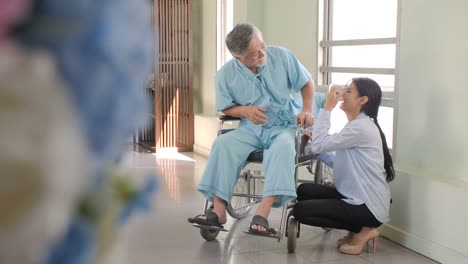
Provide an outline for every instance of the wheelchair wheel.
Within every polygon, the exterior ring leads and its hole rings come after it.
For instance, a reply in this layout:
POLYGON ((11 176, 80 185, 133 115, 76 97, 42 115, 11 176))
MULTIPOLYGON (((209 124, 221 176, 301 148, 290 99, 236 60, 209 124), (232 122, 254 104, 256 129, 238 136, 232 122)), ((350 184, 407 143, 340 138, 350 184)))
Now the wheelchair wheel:
POLYGON ((218 230, 212 230, 204 229, 200 229, 200 233, 203 238, 207 241, 211 241, 215 239, 218 235, 220 231, 218 230))
POLYGON ((294 253, 296 248, 296 242, 298 234, 298 223, 296 219, 292 217, 291 217, 288 224, 287 236, 288 238, 287 243, 288 253, 294 253))
MULTIPOLYGON (((234 195, 231 199, 227 206, 226 210, 230 216, 236 219, 240 219, 246 216, 255 204, 256 202, 254 198, 248 197, 242 197, 234 195)), ((250 190, 257 188, 253 188, 249 184, 249 180, 248 173, 243 173, 238 179, 236 184, 234 188, 234 194, 250 195, 255 193, 250 190)), ((255 179, 252 180, 256 181, 255 179)))

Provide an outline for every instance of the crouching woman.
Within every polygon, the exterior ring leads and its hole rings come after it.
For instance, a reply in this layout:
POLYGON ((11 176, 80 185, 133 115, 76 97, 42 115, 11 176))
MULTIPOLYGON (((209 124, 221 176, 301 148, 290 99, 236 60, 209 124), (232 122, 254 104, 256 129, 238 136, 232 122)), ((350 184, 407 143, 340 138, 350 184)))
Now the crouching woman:
POLYGON ((391 196, 388 184, 394 177, 393 162, 386 141, 385 136, 380 127, 377 118, 382 96, 381 88, 374 80, 367 78, 354 78, 350 84, 344 87, 333 87, 327 95, 326 101, 315 122, 311 148, 313 153, 320 153, 326 163, 333 167, 333 174, 335 182, 335 187, 309 183, 302 184, 297 188, 298 201, 293 210, 294 217, 301 223, 314 226, 348 230, 348 235, 338 240, 339 251, 346 254, 360 254, 367 243, 373 240, 373 249, 375 253, 376 242, 379 235, 378 227, 389 220, 389 209, 391 196), (340 107, 347 115, 348 123, 339 133, 328 135, 331 111, 337 104, 341 96, 343 101, 340 107))

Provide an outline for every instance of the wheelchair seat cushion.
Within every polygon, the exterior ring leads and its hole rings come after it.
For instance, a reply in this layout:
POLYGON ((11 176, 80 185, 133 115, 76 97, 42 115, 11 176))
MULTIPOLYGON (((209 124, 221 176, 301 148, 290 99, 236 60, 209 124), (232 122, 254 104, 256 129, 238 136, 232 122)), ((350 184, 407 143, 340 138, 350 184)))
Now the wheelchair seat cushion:
POLYGON ((247 161, 254 162, 262 162, 263 160, 263 151, 261 150, 257 150, 252 152, 251 152, 247 159, 247 161))

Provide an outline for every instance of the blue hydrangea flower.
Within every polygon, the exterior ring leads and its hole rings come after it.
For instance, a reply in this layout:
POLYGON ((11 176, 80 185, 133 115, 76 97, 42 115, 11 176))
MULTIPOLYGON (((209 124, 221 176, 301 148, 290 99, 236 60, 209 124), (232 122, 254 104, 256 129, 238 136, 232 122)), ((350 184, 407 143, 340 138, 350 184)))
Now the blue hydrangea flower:
POLYGON ((91 150, 94 156, 91 160, 99 173, 118 158, 135 129, 142 124, 147 103, 143 93, 144 83, 151 71, 153 37, 152 37, 150 13, 152 8, 147 0, 71 0, 67 1, 55 0, 37 0, 35 5, 31 19, 18 34, 19 40, 28 47, 45 49, 51 53, 56 60, 59 70, 76 105, 91 150))
POLYGON ((158 187, 158 184, 154 176, 149 176, 147 181, 145 184, 129 202, 124 207, 119 217, 118 222, 120 224, 124 224, 133 213, 137 211, 142 211, 144 212, 150 209, 151 198, 154 193, 158 187))
MULTIPOLYGON (((13 36, 25 47, 48 52, 55 61, 58 71, 73 102, 91 154, 89 161, 93 176, 97 176, 94 181, 90 191, 99 191, 101 181, 107 168, 118 160, 132 134, 144 121, 147 104, 144 97, 144 83, 151 71, 153 59, 152 49, 153 43, 152 26, 150 17, 152 8, 149 0, 35 0, 31 18, 13 36)), ((72 222, 64 236, 51 250, 46 262, 48 264, 68 263, 75 264, 92 263, 96 256, 96 233, 92 224, 77 218, 72 222)), ((134 209, 142 206, 156 185, 150 182, 144 190, 129 204, 116 221, 124 221, 134 209)), ((83 168, 83 173, 89 172, 83 168)))
POLYGON ((46 264, 85 264, 92 263, 96 256, 96 239, 94 230, 90 224, 82 219, 76 219, 69 227, 62 239, 58 241, 58 243, 52 247, 47 257, 46 264))

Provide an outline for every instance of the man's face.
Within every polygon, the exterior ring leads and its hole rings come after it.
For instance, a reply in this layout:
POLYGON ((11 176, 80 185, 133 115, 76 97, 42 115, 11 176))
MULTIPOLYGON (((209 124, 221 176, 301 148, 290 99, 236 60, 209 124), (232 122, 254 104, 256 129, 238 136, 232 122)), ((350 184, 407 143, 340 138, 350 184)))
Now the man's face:
POLYGON ((239 58, 237 59, 247 67, 260 67, 265 65, 266 63, 266 45, 261 38, 257 35, 256 34, 252 40, 247 50, 247 56, 243 58, 239 58))

